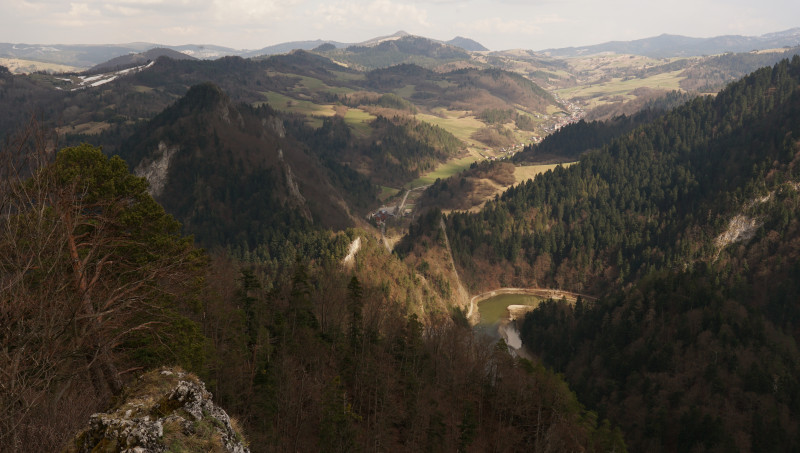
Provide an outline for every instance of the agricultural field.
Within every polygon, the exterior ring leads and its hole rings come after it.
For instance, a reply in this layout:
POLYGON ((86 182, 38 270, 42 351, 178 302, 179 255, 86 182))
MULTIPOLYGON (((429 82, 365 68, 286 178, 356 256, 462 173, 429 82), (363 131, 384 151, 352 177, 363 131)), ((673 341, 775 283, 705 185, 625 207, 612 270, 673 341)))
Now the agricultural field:
POLYGON ((683 69, 674 71, 657 74, 644 78, 614 78, 605 82, 583 85, 557 90, 557 94, 564 99, 583 102, 588 110, 604 104, 621 100, 631 100, 636 98, 635 90, 645 88, 668 91, 681 90, 680 85, 683 69))
POLYGON ((89 123, 77 124, 79 125, 57 128, 57 132, 60 134, 64 133, 77 134, 95 135, 100 133, 110 128, 111 124, 104 122, 87 122, 89 123))
POLYGON ((50 73, 60 73, 75 72, 83 70, 84 68, 60 64, 13 58, 0 58, 0 65, 8 68, 11 73, 18 74, 27 74, 39 71, 44 71, 50 73))
POLYGON ((414 188, 431 184, 437 179, 445 179, 458 173, 468 168, 474 162, 480 160, 477 157, 470 155, 468 156, 452 159, 445 163, 440 164, 436 169, 414 180, 407 184, 407 188, 414 188))
POLYGON ((321 80, 307 76, 295 74, 281 74, 287 76, 299 78, 299 82, 294 86, 294 91, 301 92, 310 92, 314 93, 321 92, 337 94, 341 95, 344 94, 348 94, 356 91, 347 87, 333 87, 326 84, 321 80))
POLYGON ((482 148, 485 146, 470 137, 481 128, 485 126, 485 124, 473 116, 470 116, 468 111, 455 111, 443 109, 435 109, 434 114, 430 114, 420 113, 416 115, 417 119, 442 128, 446 130, 470 146, 482 148))
POLYGON ((346 108, 346 112, 343 116, 345 121, 356 134, 362 137, 370 136, 371 130, 369 123, 376 119, 375 116, 360 109, 356 108, 346 108))
POLYGON ((385 186, 379 186, 381 192, 378 196, 379 200, 384 201, 393 197, 397 195, 400 191, 399 189, 385 186))
MULTIPOLYGON (((335 113, 333 106, 329 105, 316 104, 310 101, 304 100, 300 100, 274 92, 261 92, 267 100, 266 102, 274 109, 312 116, 333 116, 335 113)), ((257 106, 263 103, 256 103, 257 106)))
POLYGON ((514 174, 516 184, 532 179, 536 176, 551 170, 558 166, 568 167, 574 164, 576 162, 569 162, 571 163, 539 165, 519 166, 515 167, 514 174))
POLYGON ((416 89, 416 85, 405 85, 405 86, 399 89, 394 90, 394 93, 399 96, 405 99, 407 99, 411 97, 414 93, 416 89))

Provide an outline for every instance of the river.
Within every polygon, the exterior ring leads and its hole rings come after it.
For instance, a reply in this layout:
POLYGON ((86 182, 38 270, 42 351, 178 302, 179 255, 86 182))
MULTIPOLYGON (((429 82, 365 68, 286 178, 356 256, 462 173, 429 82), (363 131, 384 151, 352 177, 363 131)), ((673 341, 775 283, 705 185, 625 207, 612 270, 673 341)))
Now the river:
POLYGON ((510 350, 516 355, 527 356, 522 348, 522 343, 519 332, 516 319, 521 319, 524 312, 538 305, 545 298, 529 294, 499 294, 478 302, 478 311, 480 319, 475 329, 493 338, 504 339, 510 350))

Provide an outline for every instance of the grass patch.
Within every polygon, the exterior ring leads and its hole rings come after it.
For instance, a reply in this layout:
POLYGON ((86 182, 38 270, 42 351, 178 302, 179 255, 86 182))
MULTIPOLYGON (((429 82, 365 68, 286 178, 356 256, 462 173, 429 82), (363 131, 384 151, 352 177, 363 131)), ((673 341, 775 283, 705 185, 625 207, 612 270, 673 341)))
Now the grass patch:
MULTIPOLYGON (((326 83, 319 79, 313 77, 292 73, 285 73, 273 71, 267 71, 267 74, 271 76, 283 76, 299 80, 294 86, 287 87, 287 91, 313 93, 321 92, 337 94, 347 94, 355 91, 351 88, 327 85, 326 83)), ((339 78, 337 74, 337 79, 339 78)))
POLYGON ((369 136, 372 130, 369 125, 370 122, 376 119, 376 117, 358 108, 349 108, 345 114, 344 117, 345 122, 351 127, 356 134, 365 137, 369 136))
POLYGON ((394 89, 394 93, 403 98, 408 99, 413 95, 416 89, 416 85, 407 85, 402 88, 395 90, 394 89))
POLYGON ((67 126, 57 129, 58 134, 69 133, 76 134, 95 135, 100 133, 110 128, 111 124, 104 122, 88 122, 71 126, 67 126))
POLYGON ((465 157, 454 159, 440 165, 434 170, 410 182, 406 186, 409 188, 413 188, 431 184, 437 179, 445 179, 466 169, 474 162, 478 161, 480 159, 471 155, 465 157))
POLYGON ((538 175, 553 169, 560 165, 566 168, 576 163, 571 161, 570 163, 558 164, 539 165, 521 166, 515 167, 514 173, 515 183, 519 183, 534 178, 538 175))
MULTIPOLYGON (((296 99, 274 92, 260 92, 267 99, 267 103, 274 109, 307 115, 324 116, 333 116, 335 112, 332 105, 326 105, 316 104, 310 101, 296 99)), ((254 104, 257 106, 263 103, 258 102, 254 104)))
POLYGON ((355 73, 339 71, 330 71, 336 78, 338 80, 345 82, 357 81, 361 81, 366 79, 366 75, 362 73, 355 73))
POLYGON ((381 191, 378 196, 380 201, 382 202, 400 193, 400 189, 384 186, 379 186, 381 191))
POLYGON ((337 94, 348 94, 354 92, 355 90, 345 87, 333 87, 326 84, 321 80, 306 76, 293 74, 292 76, 299 77, 301 87, 313 92, 323 92, 337 94))
POLYGON ((615 78, 607 82, 596 84, 584 85, 558 90, 557 93, 563 98, 570 99, 581 98, 589 100, 589 109, 605 103, 601 98, 608 97, 621 96, 627 100, 634 99, 636 96, 631 93, 638 88, 647 88, 669 90, 681 90, 679 83, 683 78, 681 75, 684 70, 678 70, 654 75, 646 78, 631 78, 627 79, 619 78, 615 78))
POLYGON ((318 129, 322 127, 324 123, 324 119, 320 117, 316 116, 307 116, 305 120, 305 123, 309 125, 311 127, 315 129, 318 129))
POLYGON ((415 115, 416 119, 441 127, 468 145, 478 147, 485 147, 481 143, 471 138, 474 133, 485 126, 485 124, 473 116, 468 116, 466 112, 462 112, 442 110, 437 110, 436 113, 442 116, 420 113, 415 115))
POLYGON ((9 69, 9 71, 16 74, 25 73, 30 73, 38 71, 45 71, 53 73, 72 72, 76 72, 85 68, 82 68, 68 65, 13 58, 0 58, 0 66, 4 66, 9 69))

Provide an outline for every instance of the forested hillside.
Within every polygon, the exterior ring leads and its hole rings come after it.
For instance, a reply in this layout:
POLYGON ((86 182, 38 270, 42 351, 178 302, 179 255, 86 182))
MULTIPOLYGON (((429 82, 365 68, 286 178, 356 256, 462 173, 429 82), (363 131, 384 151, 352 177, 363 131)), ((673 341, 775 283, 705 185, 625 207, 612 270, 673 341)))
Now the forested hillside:
POLYGON ((699 98, 581 158, 580 164, 551 172, 511 189, 477 215, 454 214, 448 218, 448 230, 456 259, 473 284, 480 287, 513 286, 552 286, 599 293, 618 284, 633 281, 656 269, 683 266, 711 255, 711 239, 720 234, 731 217, 749 200, 763 195, 784 180, 774 174, 791 181, 796 143, 791 137, 797 134, 797 74, 800 58, 758 71, 712 98, 699 98))
POLYGON ((604 297, 594 303, 548 302, 527 316, 522 327, 524 344, 573 384, 580 400, 621 425, 632 448, 638 451, 788 451, 798 448, 799 383, 796 378, 800 361, 796 274, 798 259, 798 160, 800 156, 800 57, 755 72, 711 98, 698 98, 584 155, 576 166, 557 170, 507 191, 478 214, 453 214, 447 217, 448 234, 457 262, 474 287, 537 286, 567 288, 604 297))
MULTIPOLYGON (((120 147, 120 153, 137 172, 148 177, 154 197, 171 213, 183 223, 186 230, 194 234, 200 244, 207 247, 234 246, 253 249, 261 243, 282 242, 293 229, 306 230, 314 225, 318 228, 344 228, 355 224, 343 196, 344 190, 332 185, 331 178, 339 168, 325 165, 305 150, 302 144, 287 135, 281 118, 267 106, 255 108, 242 104, 237 106, 217 87, 211 84, 202 84, 191 88, 185 96, 141 128, 120 147)), ((360 191, 353 196, 375 197, 375 190, 363 176, 350 171, 347 189, 360 185, 360 191)))
MULTIPOLYGON (((202 376, 220 404, 240 421, 252 451, 343 451, 366 450, 419 451, 475 450, 626 451, 620 432, 583 409, 561 379, 543 367, 511 358, 502 342, 496 345, 476 336, 469 326, 451 318, 436 292, 423 279, 364 232, 299 231, 284 244, 280 257, 245 250, 237 261, 229 254, 207 255, 179 233, 180 225, 147 194, 147 181, 129 174, 121 158, 108 158, 91 145, 63 149, 52 160, 34 128, 2 152, 0 266, 2 270, 0 371, 5 377, 0 392, 0 447, 5 451, 48 451, 61 449, 92 413, 105 409, 108 401, 125 391, 124 383, 142 371, 173 362, 202 376), (358 253, 344 261, 348 245, 359 241, 358 253)), ((205 96, 220 96, 212 86, 196 88, 205 96)))
MULTIPOLYGON (((14 76, 0 68, 0 169, 0 409, 0 451, 58 451, 92 413, 106 409, 138 375, 164 365, 178 365, 203 379, 217 402, 239 421, 253 451, 686 451, 795 451, 800 449, 800 77, 800 56, 757 71, 710 97, 675 91, 653 103, 619 94, 637 113, 604 121, 574 121, 584 112, 572 102, 589 92, 579 86, 565 102, 522 75, 566 85, 578 84, 569 67, 532 54, 514 61, 515 52, 471 58, 467 51, 419 38, 405 38, 371 47, 317 50, 257 59, 230 57, 212 61, 158 59, 152 66, 98 80, 79 74, 14 76), (583 294, 575 303, 548 300, 517 322, 529 361, 510 354, 505 342, 482 335, 470 325, 476 315, 470 296, 503 287, 561 289, 583 294), (540 167, 520 172, 515 165, 541 161, 570 163, 499 192, 540 167), (498 161, 526 142, 554 128, 558 131, 509 160, 498 161), (325 55, 377 70, 359 71, 325 55)), ((771 56, 752 54, 703 58, 707 66, 615 56, 593 63, 630 77, 694 70, 692 89, 709 89, 771 56)), ((628 80, 584 62, 583 70, 610 91, 628 80)), ((614 113, 612 95, 596 111, 614 113)))

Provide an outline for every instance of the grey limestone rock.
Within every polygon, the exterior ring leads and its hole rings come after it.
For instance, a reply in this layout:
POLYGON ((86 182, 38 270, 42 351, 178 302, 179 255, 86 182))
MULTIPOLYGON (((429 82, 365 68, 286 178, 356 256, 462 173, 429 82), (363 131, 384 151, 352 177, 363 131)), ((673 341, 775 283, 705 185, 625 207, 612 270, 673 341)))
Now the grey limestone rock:
POLYGON ((221 451, 233 453, 249 453, 249 449, 228 414, 213 402, 211 393, 207 391, 203 382, 195 376, 175 368, 165 368, 142 375, 139 380, 124 391, 120 401, 110 411, 91 415, 89 427, 79 434, 65 450, 70 453, 101 452, 160 453, 170 450, 184 450, 221 451))

